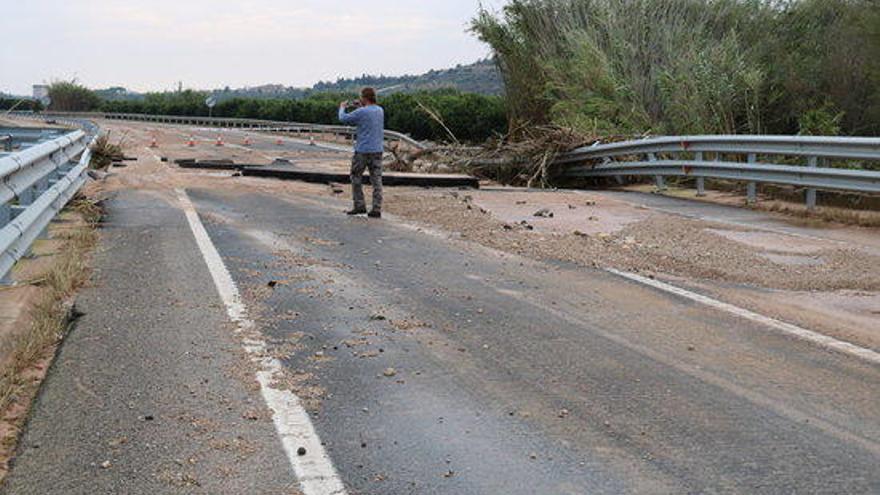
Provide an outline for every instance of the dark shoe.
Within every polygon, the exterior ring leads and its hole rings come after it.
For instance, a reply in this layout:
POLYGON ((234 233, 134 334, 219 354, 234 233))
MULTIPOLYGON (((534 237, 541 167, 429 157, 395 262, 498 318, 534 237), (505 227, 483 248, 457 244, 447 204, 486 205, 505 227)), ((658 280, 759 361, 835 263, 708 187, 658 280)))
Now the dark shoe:
POLYGON ((353 215, 366 214, 367 210, 364 208, 360 209, 356 208, 346 212, 347 215, 353 215))
POLYGON ((373 210, 368 213, 368 217, 373 218, 381 218, 381 212, 379 211, 373 210))

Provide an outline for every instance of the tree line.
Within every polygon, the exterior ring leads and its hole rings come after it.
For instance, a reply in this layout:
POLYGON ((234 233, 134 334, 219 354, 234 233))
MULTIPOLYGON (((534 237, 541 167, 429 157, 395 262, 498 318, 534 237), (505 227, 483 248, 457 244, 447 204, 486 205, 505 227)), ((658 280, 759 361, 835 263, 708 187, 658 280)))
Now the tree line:
MULTIPOLYGON (((174 92, 148 93, 140 100, 102 100, 94 92, 73 83, 65 82, 50 85, 49 92, 52 102, 49 109, 60 111, 92 111, 184 116, 206 116, 210 114, 217 117, 245 118, 320 124, 338 124, 337 113, 339 101, 354 99, 357 95, 348 93, 319 93, 300 99, 229 98, 221 101, 211 110, 204 103, 210 92, 187 90, 174 92)), ((479 142, 506 132, 507 119, 505 102, 502 97, 464 93, 454 90, 440 90, 388 95, 380 98, 380 103, 386 110, 386 128, 408 134, 418 140, 447 141, 451 139, 444 125, 457 139, 468 142, 479 142)))

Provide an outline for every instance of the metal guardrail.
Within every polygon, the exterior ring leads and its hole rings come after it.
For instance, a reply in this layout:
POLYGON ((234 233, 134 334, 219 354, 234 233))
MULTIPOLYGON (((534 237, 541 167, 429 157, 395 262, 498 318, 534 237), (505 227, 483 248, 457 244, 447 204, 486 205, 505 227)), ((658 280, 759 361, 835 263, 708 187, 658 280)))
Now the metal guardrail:
POLYGON ((868 161, 880 161, 880 138, 817 137, 801 136, 678 136, 647 139, 583 147, 560 156, 554 163, 560 170, 560 177, 573 178, 642 176, 655 176, 658 188, 664 188, 664 177, 695 177, 698 196, 705 193, 705 178, 747 181, 747 201, 753 204, 757 199, 757 183, 768 183, 804 187, 807 207, 811 209, 816 207, 816 189, 864 193, 880 193, 880 171, 851 168, 834 168, 826 166, 828 159, 868 161), (798 157, 806 160, 803 165, 781 164, 758 160, 770 157, 798 157), (745 155, 745 162, 736 159, 745 155))
POLYGON ((0 280, 5 280, 15 263, 27 254, 34 241, 45 232, 50 222, 86 181, 86 173, 90 160, 89 135, 81 130, 74 130, 60 137, 33 146, 16 153, 0 157, 0 234, 0 280))
MULTIPOLYGON (((354 127, 338 125, 327 125, 252 119, 187 116, 177 116, 123 113, 81 112, 68 113, 54 112, 44 112, 40 115, 47 117, 58 116, 91 119, 98 118, 112 120, 124 120, 213 127, 259 131, 313 134, 329 134, 337 136, 343 136, 353 139, 356 133, 354 127)), ((424 149, 428 146, 398 131, 385 130, 385 140, 401 142, 418 149, 424 149)))

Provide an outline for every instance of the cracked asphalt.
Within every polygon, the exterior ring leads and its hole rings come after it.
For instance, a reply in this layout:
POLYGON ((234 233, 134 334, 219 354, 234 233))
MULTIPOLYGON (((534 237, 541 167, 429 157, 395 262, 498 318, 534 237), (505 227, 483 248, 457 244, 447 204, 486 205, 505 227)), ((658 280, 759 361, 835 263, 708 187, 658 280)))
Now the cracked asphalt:
MULTIPOLYGON (((880 493, 880 370, 874 365, 782 335, 757 324, 620 278, 608 272, 564 263, 538 262, 447 237, 389 216, 379 221, 344 216, 345 202, 328 196, 192 185, 186 191, 242 296, 270 355, 279 358, 286 369, 273 386, 294 391, 305 408, 349 494, 477 494, 880 493)), ((165 191, 121 189, 112 194, 95 264, 95 283, 76 300, 82 315, 74 324, 40 392, 2 494, 298 493, 298 486, 242 349, 175 196, 165 191)))

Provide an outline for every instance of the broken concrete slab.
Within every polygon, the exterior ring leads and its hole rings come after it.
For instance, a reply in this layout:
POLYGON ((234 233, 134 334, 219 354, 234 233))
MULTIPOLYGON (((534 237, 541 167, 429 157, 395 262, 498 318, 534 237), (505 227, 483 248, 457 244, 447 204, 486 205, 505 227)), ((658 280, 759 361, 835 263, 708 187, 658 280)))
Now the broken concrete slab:
MULTIPOLYGON (((475 177, 457 174, 421 174, 393 172, 383 173, 383 185, 388 186, 441 187, 458 187, 479 188, 479 180, 475 177)), ((243 176, 270 177, 286 180, 295 180, 318 183, 350 183, 349 173, 311 170, 274 166, 269 166, 244 166, 242 170, 243 176)), ((365 184, 369 181, 365 177, 365 184)))

